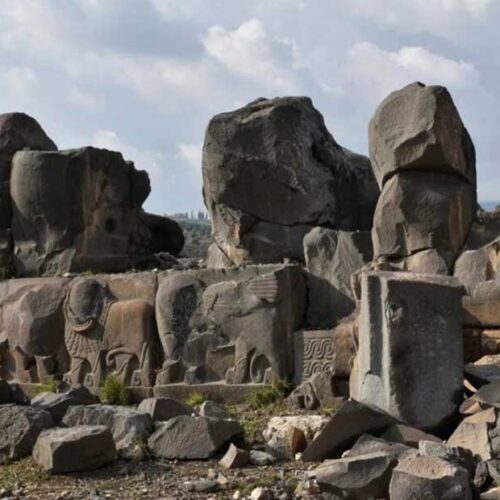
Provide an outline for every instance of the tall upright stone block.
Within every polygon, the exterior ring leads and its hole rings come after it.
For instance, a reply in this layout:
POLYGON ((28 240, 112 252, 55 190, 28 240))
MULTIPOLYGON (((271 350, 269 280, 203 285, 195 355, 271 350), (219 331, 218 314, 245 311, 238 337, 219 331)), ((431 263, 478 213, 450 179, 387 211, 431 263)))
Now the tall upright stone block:
POLYGON ((359 322, 359 350, 351 378, 351 396, 358 401, 376 406, 403 422, 422 429, 435 430, 447 421, 457 410, 462 390, 463 374, 463 345, 461 321, 461 301, 462 289, 456 279, 437 275, 383 272, 366 272, 361 275, 361 308, 359 322))

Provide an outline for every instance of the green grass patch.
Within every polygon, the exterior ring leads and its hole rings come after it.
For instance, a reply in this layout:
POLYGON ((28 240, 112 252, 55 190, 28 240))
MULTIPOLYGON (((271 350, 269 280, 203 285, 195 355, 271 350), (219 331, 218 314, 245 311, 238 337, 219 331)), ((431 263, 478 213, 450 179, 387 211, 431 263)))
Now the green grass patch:
POLYGON ((186 404, 193 407, 201 405, 204 402, 208 399, 206 395, 203 393, 199 391, 194 391, 189 394, 189 395, 185 400, 186 404))
POLYGON ((101 391, 101 398, 104 403, 114 405, 122 405, 126 406, 130 403, 128 391, 126 386, 114 375, 108 375, 105 379, 101 391))
POLYGON ((34 394, 35 396, 45 392, 57 393, 57 382, 52 378, 50 378, 45 384, 41 384, 35 389, 34 394))
POLYGON ((268 385, 264 386, 261 388, 255 389, 249 393, 246 399, 246 402, 251 409, 256 409, 268 407, 269 405, 283 404, 286 397, 291 392, 291 387, 287 380, 277 380, 268 385))

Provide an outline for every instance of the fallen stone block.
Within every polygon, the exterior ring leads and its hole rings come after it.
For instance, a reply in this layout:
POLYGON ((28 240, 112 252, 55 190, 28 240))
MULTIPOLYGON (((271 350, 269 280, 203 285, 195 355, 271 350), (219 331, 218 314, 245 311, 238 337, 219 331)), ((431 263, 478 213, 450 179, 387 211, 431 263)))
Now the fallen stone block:
POLYGON ((409 453, 415 453, 414 448, 401 443, 393 442, 367 434, 364 434, 359 437, 351 448, 342 454, 342 458, 369 454, 374 453, 385 453, 390 454, 398 458, 403 455, 409 453))
POLYGON ((468 500, 472 499, 469 481, 469 476, 467 470, 436 457, 415 455, 403 458, 393 470, 389 488, 389 497, 400 500, 420 499, 441 500, 445 498, 451 500, 468 500))
POLYGON ((49 413, 43 410, 27 406, 3 405, 0 408, 0 464, 10 460, 16 460, 31 454, 34 445, 40 433, 44 430, 52 427, 53 423, 52 419, 49 413))
POLYGON ((57 428, 48 430, 41 433, 37 440, 33 450, 33 460, 44 470, 53 474, 83 471, 97 469, 115 460, 117 455, 114 441, 109 428, 102 426, 79 426, 68 428, 57 428))
POLYGON ((104 405, 96 404, 98 405, 76 406, 70 407, 62 420, 62 424, 67 427, 87 425, 93 426, 102 425, 110 429, 118 451, 122 456, 127 457, 127 448, 133 452, 133 448, 139 443, 145 443, 153 430, 153 425, 151 417, 149 414, 130 408, 120 406, 104 405))
POLYGON ((276 462, 278 460, 274 456, 269 453, 259 450, 251 450, 249 453, 249 464, 256 466, 263 466, 270 465, 276 462))
POLYGON ((249 456, 248 452, 235 446, 232 442, 223 458, 219 462, 222 468, 227 469, 239 468, 246 466, 249 462, 249 456))
POLYGON ((336 498, 387 498, 388 489, 392 471, 397 464, 396 456, 382 452, 374 452, 368 454, 325 461, 311 473, 319 485, 322 492, 330 493, 339 496, 336 498))
POLYGON ((169 459, 207 459, 213 456, 221 447, 232 439, 244 433, 243 429, 236 421, 213 419, 204 417, 186 416, 177 416, 164 423, 158 423, 156 430, 150 437, 148 441, 148 447, 154 456, 169 459))
POLYGON ((489 438, 489 424, 486 422, 469 422, 464 419, 459 425, 455 431, 447 441, 448 446, 465 448, 471 450, 473 454, 478 456, 483 460, 488 460, 493 457, 489 438))
POLYGON ((31 404, 34 407, 42 409, 49 412, 53 419, 55 425, 59 425, 63 418, 67 410, 71 406, 97 404, 100 402, 98 397, 94 395, 84 386, 79 386, 77 387, 69 388, 66 392, 56 393, 48 392, 44 392, 37 395, 32 399, 31 404))
POLYGON ((370 433, 380 433, 390 426, 398 422, 393 417, 379 410, 353 400, 346 402, 330 419, 324 428, 315 438, 304 451, 302 457, 303 461, 319 461, 324 459, 337 457, 354 443, 360 435, 370 433))
POLYGON ((138 405, 137 410, 142 412, 149 413, 153 421, 166 421, 174 417, 181 415, 190 415, 194 413, 193 408, 181 401, 171 398, 166 397, 164 398, 146 398, 138 405))
POLYGON ((465 377, 470 380, 475 386, 481 386, 489 383, 500 382, 500 355, 487 355, 482 357, 476 361, 466 364, 464 368, 465 377))

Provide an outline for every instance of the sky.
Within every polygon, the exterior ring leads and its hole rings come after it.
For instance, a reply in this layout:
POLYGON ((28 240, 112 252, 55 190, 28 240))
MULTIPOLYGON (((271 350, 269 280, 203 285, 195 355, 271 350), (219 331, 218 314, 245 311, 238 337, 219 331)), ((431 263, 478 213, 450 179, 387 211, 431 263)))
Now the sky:
POLYGON ((368 153, 368 123, 378 104, 390 92, 416 80, 448 87, 476 146, 479 200, 500 200, 499 144, 500 140, 500 0, 0 0, 0 112, 23 111, 36 118, 61 150, 89 145, 118 150, 138 168, 148 170, 153 190, 144 207, 151 212, 165 214, 202 209, 201 149, 206 125, 214 114, 235 109, 259 97, 307 95, 324 116, 330 132, 340 144, 358 153, 368 153))

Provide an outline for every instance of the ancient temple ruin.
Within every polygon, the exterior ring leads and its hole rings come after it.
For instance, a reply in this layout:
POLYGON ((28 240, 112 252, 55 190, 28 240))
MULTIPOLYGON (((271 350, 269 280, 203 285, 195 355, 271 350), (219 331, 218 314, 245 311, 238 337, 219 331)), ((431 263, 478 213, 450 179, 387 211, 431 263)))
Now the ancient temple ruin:
MULTIPOLYGON (((313 409, 351 398, 303 453, 305 461, 337 457, 363 433, 401 424, 447 438, 458 421, 460 407, 486 409, 487 398, 464 402, 464 395, 499 376, 500 362, 483 357, 500 354, 500 215, 481 211, 476 199, 476 166, 474 145, 446 88, 414 83, 389 95, 379 106, 369 126, 369 158, 347 150, 335 141, 309 97, 260 98, 237 110, 214 116, 207 127, 203 150, 203 196, 211 218, 213 241, 206 258, 194 264, 179 257, 184 241, 181 228, 169 218, 145 213, 142 206, 151 189, 147 173, 139 170, 119 153, 90 147, 61 152, 34 119, 20 113, 0 116, 0 249, 3 279, 0 283, 0 378, 30 390, 53 379, 97 393, 108 375, 116 376, 128 389, 135 402, 154 396, 181 398, 195 389, 220 402, 238 402, 252 389, 286 379, 294 388, 288 400, 298 408, 313 409), (334 432, 335 426, 348 426, 353 414, 363 424, 342 441, 334 432), (464 386, 464 372, 477 386, 464 386)), ((397 492, 411 464, 400 461, 390 485, 397 492)), ((164 449, 166 426, 150 437, 150 448, 164 449)), ((464 446, 463 429, 454 442, 464 446)))

